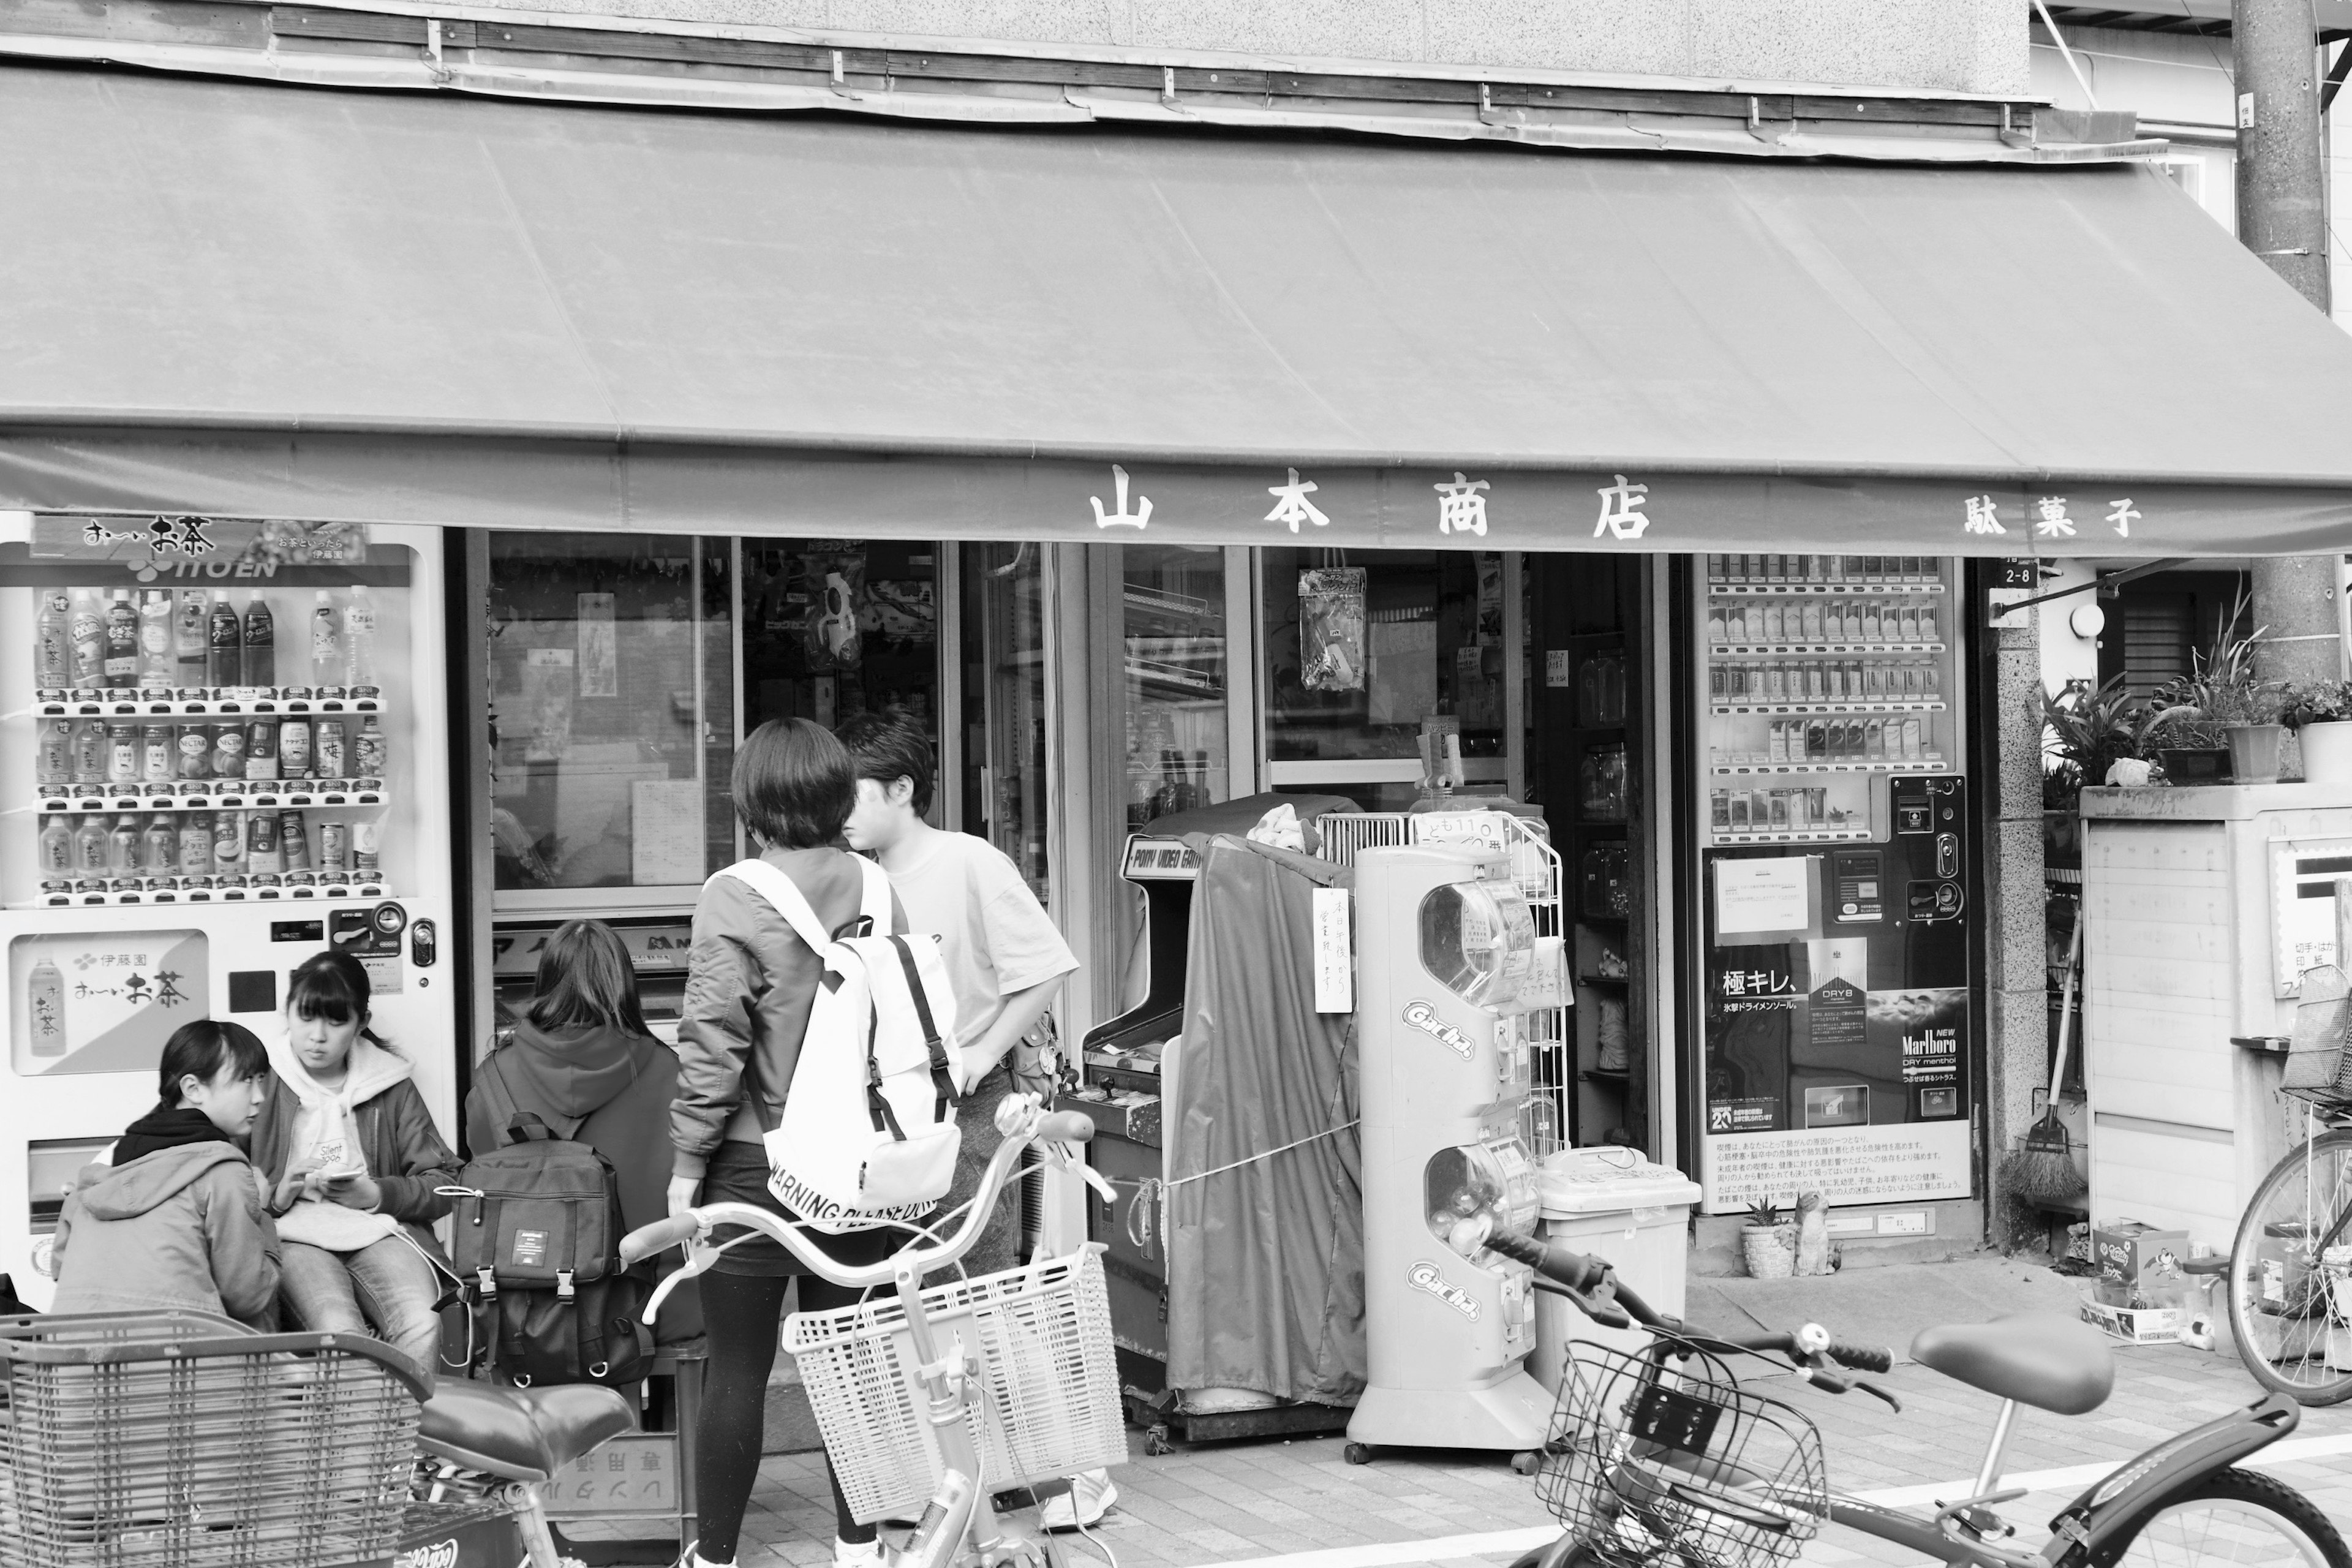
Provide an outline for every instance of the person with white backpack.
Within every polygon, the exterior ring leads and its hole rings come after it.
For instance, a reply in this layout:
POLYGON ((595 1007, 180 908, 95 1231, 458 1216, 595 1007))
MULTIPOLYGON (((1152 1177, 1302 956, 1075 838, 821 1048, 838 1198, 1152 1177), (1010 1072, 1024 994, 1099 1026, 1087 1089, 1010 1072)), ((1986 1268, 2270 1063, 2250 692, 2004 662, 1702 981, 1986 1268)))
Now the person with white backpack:
MULTIPOLYGON (((735 808, 761 853, 710 878, 697 906, 678 1040, 679 1082, 671 1114, 670 1213, 720 1200, 754 1205, 809 1226, 837 1262, 862 1266, 887 1258, 946 1194, 956 1163, 955 1107, 966 1088, 955 1043, 952 995, 933 938, 913 936, 880 868, 834 847, 857 799, 851 755, 825 729, 803 719, 761 724, 740 747, 730 778, 735 808)), ((848 1305, 858 1297, 807 1272, 773 1239, 746 1234, 701 1280, 709 1352, 698 1432, 699 1537, 685 1566, 731 1564, 761 1456, 767 1379, 773 1364, 786 1287, 798 1278, 797 1308, 805 1312, 848 1305)), ((856 1523, 835 1481, 836 1564, 878 1563, 876 1526, 856 1523)))

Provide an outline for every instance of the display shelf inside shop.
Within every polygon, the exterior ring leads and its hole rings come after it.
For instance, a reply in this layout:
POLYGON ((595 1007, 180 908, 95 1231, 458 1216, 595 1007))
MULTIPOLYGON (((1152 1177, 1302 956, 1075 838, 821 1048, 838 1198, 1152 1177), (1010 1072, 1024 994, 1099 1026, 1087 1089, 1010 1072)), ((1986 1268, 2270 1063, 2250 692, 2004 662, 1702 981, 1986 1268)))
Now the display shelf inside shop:
POLYGON ((1940 641, 1826 641, 1764 642, 1726 641, 1708 643, 1710 657, 1730 656, 1738 657, 1887 654, 1897 653, 1942 653, 1948 646, 1940 641))
POLYGON ((323 696, 312 694, 290 695, 232 689, 226 691, 163 694, 108 691, 48 692, 38 695, 29 711, 36 717, 203 716, 216 714, 294 714, 350 712, 381 713, 386 710, 381 696, 352 696, 338 690, 323 696))
POLYGON ((1706 842, 1711 846, 1731 846, 1851 842, 1869 839, 1873 835, 1867 826, 1847 828, 1767 829, 1760 830, 1710 829, 1706 842))
POLYGON ((1941 582, 1875 582, 1826 581, 1817 582, 1748 584, 1709 582, 1706 591, 1711 597, 1768 596, 1804 596, 1900 597, 1921 595, 1942 595, 1948 591, 1941 582))
POLYGON ((383 899, 393 896, 387 885, 378 881, 321 885, 210 888, 159 887, 91 892, 79 890, 47 892, 12 908, 35 909, 224 903, 323 901, 383 899))
POLYGON ((1951 764, 1938 753, 1918 758, 1871 758, 1792 762, 1763 760, 1745 762, 1717 762, 1711 764, 1711 772, 1717 776, 1880 773, 1937 773, 1951 771, 1951 764))
POLYGON ((124 793, 109 786, 104 794, 44 796, 36 803, 36 811, 45 814, 194 811, 198 810, 379 805, 388 803, 388 793, 377 780, 240 781, 242 788, 192 791, 187 784, 219 781, 176 781, 168 793, 144 787, 124 793))

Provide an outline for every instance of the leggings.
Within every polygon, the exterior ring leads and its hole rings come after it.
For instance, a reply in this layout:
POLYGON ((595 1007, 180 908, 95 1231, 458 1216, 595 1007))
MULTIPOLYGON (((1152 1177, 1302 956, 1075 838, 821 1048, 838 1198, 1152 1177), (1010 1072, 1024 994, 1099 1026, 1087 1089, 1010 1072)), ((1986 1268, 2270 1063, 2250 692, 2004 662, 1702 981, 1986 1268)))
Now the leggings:
MULTIPOLYGON (((709 1352, 699 1422, 697 1476, 699 1534, 697 1554, 707 1563, 724 1564, 735 1562, 741 1522, 757 1475, 761 1454, 767 1384, 779 1346, 781 1310, 793 1277, 730 1275, 713 1271, 699 1279, 709 1352)), ((864 1295, 814 1276, 798 1276, 800 1311, 818 1311, 853 1304, 864 1295)), ((855 1522, 828 1458, 825 1470, 834 1499, 837 1535, 841 1541, 861 1543, 876 1540, 877 1526, 855 1522)))

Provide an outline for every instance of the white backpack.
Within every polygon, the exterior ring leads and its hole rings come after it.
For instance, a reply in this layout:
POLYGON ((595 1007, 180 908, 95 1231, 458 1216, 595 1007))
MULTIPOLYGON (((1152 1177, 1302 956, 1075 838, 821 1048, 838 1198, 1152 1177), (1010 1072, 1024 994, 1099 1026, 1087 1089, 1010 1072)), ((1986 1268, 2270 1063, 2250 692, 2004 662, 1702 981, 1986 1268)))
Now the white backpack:
MULTIPOLYGON (((777 1127, 765 1134, 773 1196, 818 1231, 837 1234, 915 1219, 933 1209, 950 1190, 960 1145, 955 1103, 971 1085, 955 1035, 954 997, 935 935, 829 935, 792 879, 766 861, 751 858, 714 875, 735 877, 769 902, 822 962, 824 972, 777 1127)), ((891 904, 890 885, 878 865, 859 858, 865 879, 862 924, 868 932, 887 932, 891 904)))

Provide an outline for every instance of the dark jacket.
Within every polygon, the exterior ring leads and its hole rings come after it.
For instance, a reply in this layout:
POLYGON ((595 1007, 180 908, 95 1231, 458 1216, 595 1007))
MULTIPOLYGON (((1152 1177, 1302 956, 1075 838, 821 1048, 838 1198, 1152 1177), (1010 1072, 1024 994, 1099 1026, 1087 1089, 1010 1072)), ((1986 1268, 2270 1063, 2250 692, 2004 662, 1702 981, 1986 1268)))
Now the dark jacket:
POLYGON ((253 1166, 231 1142, 217 1141, 168 1146, 118 1166, 96 1163, 84 1167, 64 1205, 54 1238, 53 1266, 58 1279, 52 1311, 76 1313, 191 1310, 228 1316, 268 1330, 280 1272, 278 1238, 261 1201, 253 1166))
MULTIPOLYGON (((478 1068, 466 1107, 466 1146, 476 1156, 502 1145, 506 1130, 498 1125, 488 1084, 495 1078, 517 1112, 534 1112, 556 1136, 573 1139, 597 1151, 614 1166, 625 1226, 632 1230, 665 1218, 672 1157, 667 1118, 678 1084, 678 1058, 661 1041, 613 1027, 585 1026, 543 1032, 526 1021, 516 1024, 510 1037, 478 1068)), ((691 1338, 702 1331, 698 1299, 691 1281, 665 1302, 657 1323, 664 1343, 691 1338)), ((677 1253, 664 1253, 664 1270, 677 1264, 677 1253)))
MULTIPOLYGON (((777 1120, 790 1086, 823 969, 817 956, 792 930, 782 916, 738 878, 719 875, 707 884, 697 905, 679 1035, 679 1080, 669 1121, 676 1173, 699 1179, 721 1141, 760 1142, 777 1120)), ((838 849, 769 849, 761 858, 793 879, 828 932, 838 931, 861 914, 865 882, 858 858, 838 849)), ((904 933, 907 921, 893 894, 891 933, 904 933)))
MULTIPOLYGON (((413 1080, 404 1079, 354 1108, 363 1160, 382 1192, 379 1211, 403 1222, 416 1236, 450 1211, 453 1201, 436 1190, 452 1185, 459 1163, 436 1129, 429 1110, 413 1080)), ((294 1091, 273 1073, 251 1140, 254 1163, 275 1187, 286 1172, 299 1102, 294 1091)))

